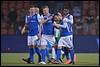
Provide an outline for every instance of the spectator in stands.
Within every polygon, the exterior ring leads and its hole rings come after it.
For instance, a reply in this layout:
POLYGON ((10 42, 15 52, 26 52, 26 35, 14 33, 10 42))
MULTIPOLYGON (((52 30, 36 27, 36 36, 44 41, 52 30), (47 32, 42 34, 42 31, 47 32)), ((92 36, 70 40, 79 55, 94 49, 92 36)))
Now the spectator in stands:
POLYGON ((88 17, 85 18, 83 18, 83 22, 82 31, 82 35, 87 35, 88 31, 88 25, 87 27, 88 17))
POLYGON ((94 22, 94 17, 93 16, 89 16, 88 19, 87 23, 88 25, 88 34, 92 34, 93 29, 93 25, 95 21, 94 22))
POLYGON ((4 20, 4 15, 2 11, 1 12, 1 21, 4 20))
POLYGON ((76 28, 77 34, 81 34, 83 23, 80 17, 76 17, 75 19, 77 20, 75 20, 76 24, 76 28))
POLYGON ((24 25, 24 21, 26 13, 27 12, 23 9, 19 10, 17 10, 17 24, 19 24, 24 25))
POLYGON ((99 34, 99 14, 96 18, 96 32, 98 36, 99 34))
POLYGON ((15 10, 13 9, 15 8, 11 8, 8 14, 8 19, 10 23, 9 24, 14 27, 14 31, 16 31, 16 22, 17 14, 15 10))

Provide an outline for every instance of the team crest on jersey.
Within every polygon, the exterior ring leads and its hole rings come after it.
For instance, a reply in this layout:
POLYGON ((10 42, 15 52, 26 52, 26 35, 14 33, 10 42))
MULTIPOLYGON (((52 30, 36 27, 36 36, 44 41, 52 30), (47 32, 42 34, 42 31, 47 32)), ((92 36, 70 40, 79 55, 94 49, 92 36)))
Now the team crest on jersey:
POLYGON ((31 20, 31 22, 37 22, 35 20, 31 20))
POLYGON ((36 16, 31 17, 34 19, 36 19, 36 16))

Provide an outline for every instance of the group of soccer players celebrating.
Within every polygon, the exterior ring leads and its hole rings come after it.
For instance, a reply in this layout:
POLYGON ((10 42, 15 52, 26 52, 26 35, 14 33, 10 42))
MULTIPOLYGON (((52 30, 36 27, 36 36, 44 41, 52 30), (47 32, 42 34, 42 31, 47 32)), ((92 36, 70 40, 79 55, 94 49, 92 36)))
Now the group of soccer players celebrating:
POLYGON ((73 32, 72 28, 73 22, 73 17, 70 13, 69 15, 69 11, 68 9, 64 9, 63 11, 63 15, 59 12, 56 14, 50 14, 49 12, 49 8, 48 6, 44 6, 42 9, 43 11, 43 15, 40 15, 39 12, 39 8, 35 6, 31 6, 29 10, 29 14, 27 15, 26 16, 25 20, 25 24, 23 28, 21 33, 24 34, 26 31, 26 29, 28 33, 27 40, 27 44, 29 48, 29 57, 26 59, 23 58, 22 60, 28 63, 30 63, 35 64, 35 60, 34 56, 36 52, 38 56, 38 63, 41 64, 52 63, 57 64, 74 64, 76 61, 76 55, 74 54, 73 39, 73 32), (65 63, 61 60, 61 56, 62 54, 66 56, 66 61, 65 63), (50 49, 52 50, 51 55, 50 55, 49 51, 50 49), (47 61, 49 62, 46 62, 46 56, 48 60, 47 61), (70 53, 70 57, 69 55, 70 53))

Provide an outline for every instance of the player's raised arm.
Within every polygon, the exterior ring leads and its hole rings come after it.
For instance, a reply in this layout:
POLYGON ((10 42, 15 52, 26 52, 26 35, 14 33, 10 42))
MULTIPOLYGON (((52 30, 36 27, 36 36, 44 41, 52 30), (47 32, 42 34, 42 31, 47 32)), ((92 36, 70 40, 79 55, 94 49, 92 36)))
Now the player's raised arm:
POLYGON ((64 23, 62 24, 58 24, 56 23, 52 24, 58 28, 66 28, 67 24, 66 21, 67 23, 67 19, 65 18, 62 20, 62 16, 60 12, 57 13, 59 14, 57 14, 60 21, 61 19, 64 23))
POLYGON ((54 23, 53 25, 57 27, 58 28, 66 28, 67 26, 66 19, 67 21, 66 17, 63 21, 65 23, 61 24, 63 25, 54 23))
POLYGON ((50 18, 47 18, 47 21, 51 19, 53 19, 54 14, 53 14, 48 17, 50 18))
POLYGON ((39 24, 39 30, 38 28, 39 34, 38 32, 38 37, 41 38, 42 26, 42 17, 38 14, 37 16, 39 24))
POLYGON ((69 11, 70 10, 65 8, 63 11, 64 16, 67 17, 66 21, 71 23, 72 25, 73 23, 73 17, 74 16, 70 15, 69 11))
POLYGON ((72 25, 73 23, 73 17, 74 16, 70 15, 68 20, 67 18, 66 21, 71 23, 72 25))
POLYGON ((39 39, 41 39, 42 27, 42 23, 40 21, 39 26, 39 31, 38 35, 39 39))

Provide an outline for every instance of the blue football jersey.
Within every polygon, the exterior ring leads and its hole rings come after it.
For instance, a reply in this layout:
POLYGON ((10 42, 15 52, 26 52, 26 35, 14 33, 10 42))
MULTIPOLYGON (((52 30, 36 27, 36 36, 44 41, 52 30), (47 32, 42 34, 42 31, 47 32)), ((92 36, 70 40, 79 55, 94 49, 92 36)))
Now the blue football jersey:
POLYGON ((38 34, 38 21, 37 14, 34 15, 25 17, 27 18, 26 21, 26 22, 28 26, 28 34, 29 36, 33 36, 38 34))
POLYGON ((61 36, 66 36, 74 34, 73 33, 72 27, 73 23, 73 19, 72 15, 69 15, 65 17, 66 20, 61 22, 61 25, 65 25, 63 24, 66 23, 66 28, 61 28, 61 36), (71 19, 71 17, 72 17, 72 18, 71 19))
MULTIPOLYGON (((51 19, 46 22, 48 23, 43 23, 43 27, 42 34, 51 35, 53 35, 54 31, 53 22, 53 20, 51 19)), ((45 20, 49 18, 50 14, 49 16, 43 16, 45 20)))

